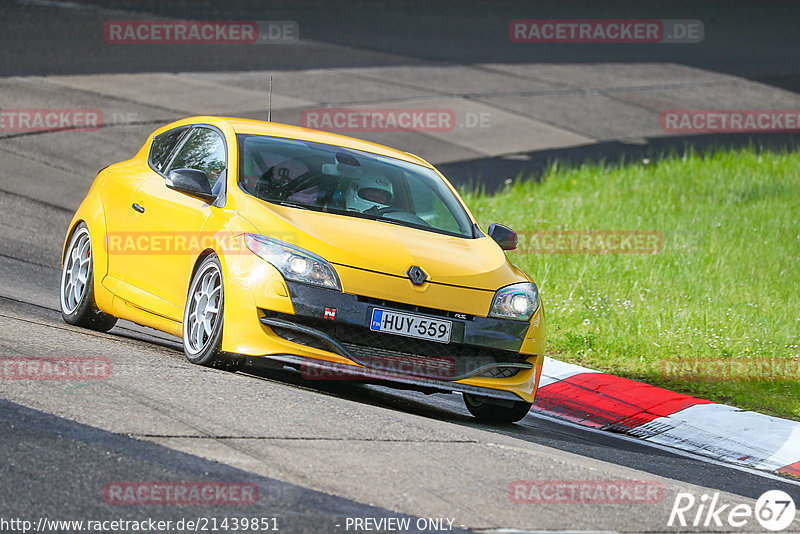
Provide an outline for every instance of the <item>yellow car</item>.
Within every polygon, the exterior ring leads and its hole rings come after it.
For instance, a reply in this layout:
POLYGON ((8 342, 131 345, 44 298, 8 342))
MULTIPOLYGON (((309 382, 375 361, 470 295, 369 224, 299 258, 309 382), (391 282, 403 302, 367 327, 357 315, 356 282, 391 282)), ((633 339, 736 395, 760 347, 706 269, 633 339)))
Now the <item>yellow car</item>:
POLYGON ((544 356, 544 313, 536 285, 507 259, 504 251, 516 248, 517 234, 496 223, 483 232, 451 184, 430 164, 414 155, 369 142, 320 131, 260 121, 206 116, 180 120, 156 130, 133 158, 102 169, 71 222, 65 239, 60 297, 65 322, 106 332, 120 317, 182 338, 186 357, 193 363, 233 370, 263 365, 295 367, 309 379, 350 379, 434 392, 462 392, 468 410, 479 419, 497 422, 517 422, 528 413, 538 384, 544 356))

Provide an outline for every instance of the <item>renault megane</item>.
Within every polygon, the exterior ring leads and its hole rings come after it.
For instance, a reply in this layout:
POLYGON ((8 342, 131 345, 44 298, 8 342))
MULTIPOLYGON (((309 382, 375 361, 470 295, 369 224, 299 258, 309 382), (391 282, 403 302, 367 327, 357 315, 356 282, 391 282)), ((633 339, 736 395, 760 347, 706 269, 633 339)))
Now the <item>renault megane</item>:
POLYGON ((308 377, 345 377, 431 392, 462 392, 468 410, 479 419, 508 423, 522 419, 530 409, 542 369, 545 329, 543 308, 535 282, 508 260, 504 251, 516 248, 517 234, 498 223, 482 230, 452 185, 431 164, 412 154, 336 134, 260 121, 214 117, 193 117, 157 129, 133 158, 101 170, 68 227, 63 256, 61 307, 65 322, 106 332, 120 317, 180 337, 189 362, 234 370, 267 361, 302 369, 308 377))

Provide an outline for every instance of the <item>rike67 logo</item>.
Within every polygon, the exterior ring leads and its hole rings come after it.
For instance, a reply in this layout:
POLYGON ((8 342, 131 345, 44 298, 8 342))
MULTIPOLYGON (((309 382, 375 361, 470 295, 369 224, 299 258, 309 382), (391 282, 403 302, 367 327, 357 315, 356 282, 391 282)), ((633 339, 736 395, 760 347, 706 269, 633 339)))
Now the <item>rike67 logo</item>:
POLYGON ((795 519, 796 510, 794 501, 791 496, 780 490, 770 490, 761 495, 753 508, 748 504, 719 504, 719 493, 715 493, 710 497, 704 493, 699 499, 689 493, 681 492, 677 494, 668 522, 669 527, 705 527, 746 528, 749 532, 755 527, 750 523, 753 518, 765 529, 771 531, 781 531, 789 527, 795 519))

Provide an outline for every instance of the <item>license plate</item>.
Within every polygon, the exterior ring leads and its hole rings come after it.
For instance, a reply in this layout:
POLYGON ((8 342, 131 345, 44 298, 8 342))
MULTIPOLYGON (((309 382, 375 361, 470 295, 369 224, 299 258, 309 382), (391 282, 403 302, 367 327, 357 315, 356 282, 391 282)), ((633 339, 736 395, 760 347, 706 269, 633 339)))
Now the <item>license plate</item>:
POLYGON ((452 322, 444 320, 380 309, 373 310, 370 326, 370 330, 444 343, 450 343, 452 322))

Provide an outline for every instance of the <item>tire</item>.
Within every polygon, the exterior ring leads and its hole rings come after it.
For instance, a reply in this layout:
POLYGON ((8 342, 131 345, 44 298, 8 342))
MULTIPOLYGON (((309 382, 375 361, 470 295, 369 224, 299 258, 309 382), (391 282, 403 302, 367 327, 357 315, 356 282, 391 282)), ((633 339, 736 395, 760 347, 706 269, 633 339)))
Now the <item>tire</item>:
POLYGON ((80 223, 76 228, 70 241, 63 263, 60 288, 60 305, 63 320, 69 324, 103 332, 110 330, 116 324, 117 318, 103 312, 97 307, 94 296, 94 273, 90 234, 85 223, 80 223))
POLYGON ((523 419, 532 407, 532 403, 528 403, 523 401, 506 401, 490 399, 472 394, 463 393, 464 402, 469 412, 480 421, 499 424, 509 424, 517 422, 523 419))
POLYGON ((202 261, 191 281, 183 316, 183 347, 187 360, 195 364, 218 368, 235 372, 242 368, 244 361, 243 357, 221 352, 223 326, 224 296, 224 285, 221 266, 216 254, 212 254, 202 261))

